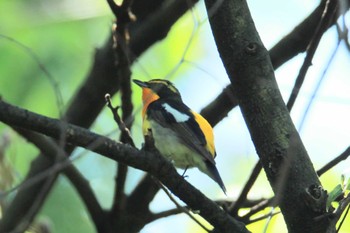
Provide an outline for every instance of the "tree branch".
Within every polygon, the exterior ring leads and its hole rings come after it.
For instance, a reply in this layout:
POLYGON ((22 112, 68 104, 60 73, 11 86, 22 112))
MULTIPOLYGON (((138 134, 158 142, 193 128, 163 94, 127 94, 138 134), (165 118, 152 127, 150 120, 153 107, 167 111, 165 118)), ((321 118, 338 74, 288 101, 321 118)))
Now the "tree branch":
POLYGON ((315 53, 321 39, 323 35, 325 30, 331 25, 333 25, 333 23, 337 17, 336 13, 338 9, 338 1, 327 0, 324 9, 321 19, 315 31, 307 48, 307 53, 294 85, 291 95, 287 103, 287 107, 289 111, 292 109, 304 80, 309 67, 310 67, 315 53))
MULTIPOLYGON (((272 198, 262 200, 257 203, 250 209, 248 213, 241 217, 242 222, 247 222, 247 218, 248 219, 253 215, 269 206, 273 206, 274 202, 275 204, 274 197, 270 197, 272 198)), ((350 155, 350 148, 349 146, 346 150, 329 162, 320 169, 317 172, 317 176, 321 176, 335 166, 340 162, 346 160, 350 155)), ((328 214, 332 215, 330 214, 332 213, 327 213, 328 214)), ((320 218, 323 216, 319 216, 320 218)))
POLYGON ((329 170, 340 162, 347 159, 350 155, 350 145, 345 151, 338 156, 336 157, 321 168, 317 171, 317 174, 320 176, 324 174, 325 172, 329 170))
POLYGON ((230 215, 234 216, 238 216, 238 212, 239 210, 246 201, 247 200, 247 196, 253 185, 259 175, 261 170, 262 170, 262 166, 260 160, 256 163, 256 164, 246 184, 242 190, 236 202, 232 205, 231 206, 229 210, 230 215))
MULTIPOLYGON (((327 221, 322 221, 315 225, 312 220, 326 209, 321 207, 326 202, 325 193, 315 172, 305 149, 289 115, 277 86, 269 56, 260 39, 253 22, 246 2, 238 0, 224 1, 216 13, 209 19, 217 46, 221 57, 231 82, 234 86, 241 110, 251 135, 253 141, 271 186, 274 191, 287 225, 289 232, 319 232, 327 226, 327 221), (308 204, 300 200, 301 195, 305 199, 309 197, 308 204)), ((206 0, 207 10, 216 2, 212 0, 206 0)))
MULTIPOLYGON (((333 233, 338 221, 341 217, 344 212, 344 210, 346 214, 348 213, 350 206, 350 195, 348 195, 340 201, 339 200, 339 205, 335 211, 336 212, 326 215, 317 217, 315 220, 317 221, 320 219, 330 217, 330 223, 328 228, 326 232, 329 233, 333 233)), ((341 227, 346 216, 346 215, 345 215, 343 220, 340 223, 338 228, 336 232, 338 233, 340 228, 341 227)))
MULTIPOLYGON (((115 119, 121 131, 120 141, 135 147, 134 143, 130 135, 130 132, 133 120, 132 112, 133 110, 133 105, 131 99, 131 94, 132 94, 130 81, 131 79, 130 60, 127 54, 129 39, 129 33, 127 28, 130 22, 134 21, 135 16, 131 13, 130 6, 133 1, 124 0, 119 7, 113 0, 107 0, 110 7, 116 18, 116 24, 113 31, 115 59, 116 65, 117 63, 118 76, 121 77, 120 81, 122 120, 120 118, 117 112, 118 108, 113 108, 109 97, 108 100, 108 105, 112 111, 115 119)), ((111 219, 115 219, 120 216, 123 209, 125 207, 126 197, 124 189, 128 170, 128 167, 124 164, 118 162, 116 170, 114 194, 112 206, 110 213, 111 215, 111 219)))
POLYGON ((0 100, 0 120, 5 123, 13 127, 18 127, 38 132, 57 139, 64 133, 67 142, 71 144, 89 149, 106 157, 144 171, 146 171, 155 176, 177 196, 189 206, 193 209, 199 211, 201 216, 203 217, 216 228, 222 232, 249 232, 243 224, 233 219, 218 206, 192 186, 181 176, 177 172, 173 165, 159 154, 155 152, 139 151, 131 146, 119 143, 91 132, 83 128, 64 123, 58 120, 42 116, 19 108, 11 105, 0 100))

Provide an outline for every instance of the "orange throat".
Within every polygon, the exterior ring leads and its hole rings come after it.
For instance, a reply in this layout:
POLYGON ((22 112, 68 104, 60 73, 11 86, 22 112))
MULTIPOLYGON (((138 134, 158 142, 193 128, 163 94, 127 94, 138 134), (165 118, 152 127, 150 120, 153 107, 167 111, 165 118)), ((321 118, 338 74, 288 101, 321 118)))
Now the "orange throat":
POLYGON ((160 97, 150 89, 148 88, 142 88, 142 98, 143 102, 142 117, 144 119, 147 109, 150 103, 151 103, 159 99, 160 97))

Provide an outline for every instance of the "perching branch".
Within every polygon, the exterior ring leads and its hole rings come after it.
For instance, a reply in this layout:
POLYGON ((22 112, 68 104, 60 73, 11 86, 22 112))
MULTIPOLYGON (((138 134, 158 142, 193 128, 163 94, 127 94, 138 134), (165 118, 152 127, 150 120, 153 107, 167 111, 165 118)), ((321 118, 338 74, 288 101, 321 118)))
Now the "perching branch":
POLYGON ((19 108, 11 105, 0 100, 0 121, 13 127, 18 127, 38 132, 57 139, 64 133, 67 143, 86 148, 113 160, 120 162, 141 170, 146 171, 155 176, 177 196, 194 210, 198 210, 201 216, 203 217, 217 229, 223 232, 249 232, 243 224, 233 219, 218 206, 202 194, 179 175, 172 164, 155 151, 150 152, 144 151, 140 151, 128 145, 119 143, 102 136, 93 133, 83 128, 63 123, 61 121, 39 115, 19 108))

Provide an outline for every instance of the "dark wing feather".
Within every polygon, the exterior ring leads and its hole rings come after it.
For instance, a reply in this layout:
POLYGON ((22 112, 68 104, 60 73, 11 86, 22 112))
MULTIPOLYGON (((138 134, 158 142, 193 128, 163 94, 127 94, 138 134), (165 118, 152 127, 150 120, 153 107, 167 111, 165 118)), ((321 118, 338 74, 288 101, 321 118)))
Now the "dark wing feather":
POLYGON ((204 159, 215 165, 215 162, 213 157, 210 153, 205 147, 207 143, 204 135, 190 110, 186 105, 181 102, 168 100, 165 102, 161 100, 157 100, 148 106, 147 115, 153 120, 165 128, 168 128, 175 132, 184 144, 185 144, 190 148, 195 151, 199 154, 203 156, 204 159), (170 113, 164 108, 164 104, 168 104, 174 109, 190 117, 188 120, 183 122, 177 122, 174 116, 170 113))

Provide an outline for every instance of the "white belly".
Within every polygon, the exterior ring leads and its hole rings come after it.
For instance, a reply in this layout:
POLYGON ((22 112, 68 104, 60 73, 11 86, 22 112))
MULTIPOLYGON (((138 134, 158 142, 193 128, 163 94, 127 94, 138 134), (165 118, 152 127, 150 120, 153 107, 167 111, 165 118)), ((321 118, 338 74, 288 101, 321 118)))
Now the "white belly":
POLYGON ((204 162, 203 157, 196 152, 181 143, 180 139, 176 136, 172 130, 162 127, 157 124, 153 124, 151 121, 152 133, 155 143, 155 145, 161 154, 173 162, 175 166, 184 169, 188 167, 198 167, 201 171, 206 170, 206 166, 204 162))

